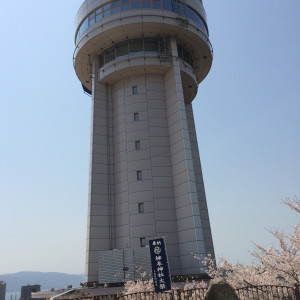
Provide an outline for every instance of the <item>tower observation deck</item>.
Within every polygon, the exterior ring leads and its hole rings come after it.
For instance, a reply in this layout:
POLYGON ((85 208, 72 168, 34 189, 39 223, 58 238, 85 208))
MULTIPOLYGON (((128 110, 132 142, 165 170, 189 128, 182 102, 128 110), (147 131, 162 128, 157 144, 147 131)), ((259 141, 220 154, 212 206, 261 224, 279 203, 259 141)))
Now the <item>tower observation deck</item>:
POLYGON ((205 11, 201 0, 86 0, 80 7, 76 17, 74 64, 75 71, 85 90, 92 94, 92 115, 89 198, 86 267, 86 281, 99 281, 100 264, 99 253, 115 249, 137 249, 145 246, 149 238, 165 236, 171 275, 188 275, 204 273, 201 262, 194 259, 192 253, 200 255, 214 254, 212 238, 191 103, 197 94, 198 84, 208 75, 212 62, 212 48, 210 43, 205 11))

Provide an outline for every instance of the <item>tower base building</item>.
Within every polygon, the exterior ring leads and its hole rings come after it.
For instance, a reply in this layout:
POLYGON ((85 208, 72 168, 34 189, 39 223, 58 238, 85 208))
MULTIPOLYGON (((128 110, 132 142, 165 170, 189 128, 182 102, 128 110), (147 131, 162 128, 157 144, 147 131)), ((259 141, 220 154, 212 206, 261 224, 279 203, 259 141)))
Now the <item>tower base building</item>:
POLYGON ((212 50, 208 37, 205 12, 201 0, 194 1, 156 0, 147 1, 123 0, 110 1, 104 0, 85 0, 76 17, 76 31, 74 59, 74 66, 77 75, 84 87, 92 96, 92 116, 89 195, 86 273, 86 282, 98 281, 102 274, 116 266, 116 277, 119 270, 130 273, 136 265, 135 261, 146 262, 148 239, 165 236, 171 275, 187 275, 205 273, 200 261, 194 259, 194 254, 201 256, 214 255, 212 238, 193 116, 192 102, 196 95, 198 85, 206 76, 210 69, 212 61, 212 50), (125 260, 126 253, 131 253, 125 260), (104 263, 111 260, 111 264, 104 263))

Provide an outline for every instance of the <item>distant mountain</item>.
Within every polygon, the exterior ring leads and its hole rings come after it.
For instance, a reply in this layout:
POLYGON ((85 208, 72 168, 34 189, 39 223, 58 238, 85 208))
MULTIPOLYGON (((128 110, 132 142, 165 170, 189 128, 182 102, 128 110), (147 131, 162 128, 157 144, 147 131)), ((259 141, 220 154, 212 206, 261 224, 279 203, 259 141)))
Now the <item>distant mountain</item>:
POLYGON ((41 285, 41 290, 50 290, 51 288, 58 289, 63 288, 67 288, 68 285, 72 285, 74 287, 80 287, 80 282, 84 282, 84 275, 75 275, 60 273, 52 272, 48 273, 40 272, 20 272, 16 273, 0 275, 0 281, 6 282, 6 293, 16 292, 20 292, 22 286, 30 284, 31 285, 37 284, 41 285))

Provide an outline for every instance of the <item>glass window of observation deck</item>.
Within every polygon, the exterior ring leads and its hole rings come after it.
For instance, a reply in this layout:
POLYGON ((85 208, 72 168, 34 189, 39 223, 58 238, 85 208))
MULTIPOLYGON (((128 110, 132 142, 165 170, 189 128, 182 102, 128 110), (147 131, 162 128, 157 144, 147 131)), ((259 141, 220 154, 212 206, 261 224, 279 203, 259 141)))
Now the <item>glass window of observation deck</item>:
POLYGON ((96 10, 96 22, 100 21, 102 18, 102 7, 100 7, 100 8, 96 10))
POLYGON ((148 0, 142 0, 142 8, 147 9, 151 8, 151 2, 148 0))
POLYGON ((89 26, 91 26, 95 23, 95 19, 94 18, 90 20, 89 21, 89 26))
POLYGON ((120 12, 120 5, 119 0, 115 0, 117 1, 113 1, 112 4, 112 14, 114 14, 120 12))
POLYGON ((187 6, 182 3, 179 3, 179 12, 184 15, 187 15, 186 8, 187 10, 187 6))
POLYGON ((110 9, 108 10, 103 12, 103 18, 107 17, 111 15, 111 10, 110 9))
POLYGON ((76 43, 77 41, 80 36, 80 30, 78 30, 76 38, 76 43))
POLYGON ((162 0, 163 4, 163 9, 170 11, 172 11, 172 7, 171 0, 162 0))
POLYGON ((82 24, 80 28, 80 37, 84 32, 85 31, 87 30, 89 25, 88 24, 88 18, 86 18, 82 24))
POLYGON ((187 50, 183 48, 182 54, 184 55, 182 57, 184 61, 185 61, 192 66, 193 66, 193 60, 191 56, 187 50))
POLYGON ((89 15, 89 26, 92 26, 95 22, 95 12, 93 12, 93 13, 89 15))
POLYGON ((103 7, 103 9, 104 11, 110 9, 111 5, 109 2, 107 5, 106 3, 103 7))
POLYGON ((128 42, 126 41, 122 42, 121 42, 117 44, 116 45, 116 57, 118 57, 122 56, 127 55, 129 51, 128 50, 128 42))
POLYGON ((150 52, 157 52, 158 50, 158 46, 157 39, 153 38, 144 38, 144 50, 150 52))
POLYGON ((139 9, 140 7, 140 1, 134 0, 133 0, 131 4, 131 8, 134 9, 139 9))
POLYGON ((141 39, 133 39, 129 40, 129 46, 130 52, 139 52, 143 51, 143 39, 139 38, 141 39))
POLYGON ((122 0, 122 8, 121 6, 122 11, 125 11, 130 10, 129 0, 122 0))
POLYGON ((159 0, 152 0, 152 7, 155 9, 160 9, 161 7, 161 1, 159 0))
POLYGON ((96 22, 100 21, 102 18, 102 13, 96 16, 96 22))
POLYGON ((199 14, 194 9, 183 3, 178 0, 118 0, 114 0, 114 1, 107 3, 93 11, 90 14, 83 22, 80 26, 76 38, 76 44, 78 41, 79 37, 83 35, 88 28, 104 18, 110 16, 114 14, 120 13, 120 11, 125 11, 137 9, 159 9, 164 8, 162 9, 181 14, 191 19, 198 24, 204 33, 208 35, 208 33, 205 22, 204 22, 199 14))
POLYGON ((99 59, 99 63, 100 69, 104 64, 104 56, 102 55, 100 55, 99 59))
POLYGON ((110 3, 103 6, 103 18, 107 17, 111 15, 111 5, 110 3))
POLYGON ((113 46, 109 48, 105 51, 105 63, 107 63, 115 59, 115 47, 113 46))

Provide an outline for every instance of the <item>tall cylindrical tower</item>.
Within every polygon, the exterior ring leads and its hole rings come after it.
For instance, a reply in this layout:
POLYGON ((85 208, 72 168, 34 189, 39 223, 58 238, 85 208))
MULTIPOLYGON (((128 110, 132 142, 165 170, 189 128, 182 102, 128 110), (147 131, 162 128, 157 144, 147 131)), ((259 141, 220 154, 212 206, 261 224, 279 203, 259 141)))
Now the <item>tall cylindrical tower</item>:
POLYGON ((184 275, 203 273, 200 263, 194 259, 192 253, 201 255, 214 254, 213 246, 197 142, 191 101, 196 97, 198 84, 207 76, 212 63, 212 48, 209 40, 205 11, 201 0, 86 0, 80 8, 76 17, 76 25, 74 61, 75 71, 83 86, 92 96, 92 116, 89 195, 86 273, 86 281, 98 281, 99 267, 99 252, 105 250, 145 247, 148 238, 166 236, 171 275, 184 275))

